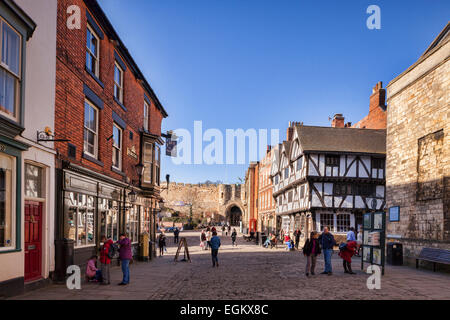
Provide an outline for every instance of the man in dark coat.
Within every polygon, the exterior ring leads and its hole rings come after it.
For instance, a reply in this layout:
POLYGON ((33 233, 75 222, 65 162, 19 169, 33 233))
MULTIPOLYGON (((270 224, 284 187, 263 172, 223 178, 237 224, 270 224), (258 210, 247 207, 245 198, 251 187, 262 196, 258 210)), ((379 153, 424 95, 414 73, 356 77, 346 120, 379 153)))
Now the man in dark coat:
POLYGON ((322 249, 324 257, 325 264, 325 268, 324 272, 321 273, 324 274, 332 275, 332 266, 331 259, 333 251, 333 247, 335 246, 336 242, 333 235, 330 233, 328 227, 324 227, 322 234, 320 235, 318 239, 322 249))

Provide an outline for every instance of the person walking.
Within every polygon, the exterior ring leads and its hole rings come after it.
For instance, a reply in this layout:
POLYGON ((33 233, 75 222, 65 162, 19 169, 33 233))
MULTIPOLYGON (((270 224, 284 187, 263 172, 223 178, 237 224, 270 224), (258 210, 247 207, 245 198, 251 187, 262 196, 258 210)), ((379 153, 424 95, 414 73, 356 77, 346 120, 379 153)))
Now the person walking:
POLYGON ((164 249, 166 245, 166 238, 164 233, 162 232, 161 232, 158 238, 158 243, 160 255, 160 257, 163 256, 164 252, 164 249))
POLYGON ((218 258, 218 251, 221 244, 220 239, 217 235, 217 232, 215 231, 214 230, 213 235, 210 241, 211 243, 211 251, 212 261, 213 267, 219 267, 218 258))
POLYGON ((200 236, 200 245, 203 250, 207 250, 207 241, 206 234, 204 230, 202 230, 202 232, 200 236))
POLYGON ((301 233, 300 229, 298 228, 294 231, 295 243, 295 247, 298 251, 299 244, 301 233))
POLYGON ((305 244, 303 248, 303 254, 307 257, 307 261, 305 273, 308 278, 309 274, 310 273, 312 274, 310 275, 315 275, 315 268, 317 257, 317 256, 321 254, 320 244, 319 243, 318 238, 318 234, 314 231, 310 233, 310 238, 306 240, 305 244))
POLYGON ((179 241, 179 234, 180 232, 177 226, 174 231, 174 243, 178 243, 179 241))
POLYGON ((110 269, 111 259, 114 257, 110 255, 110 252, 114 252, 114 249, 112 247, 114 244, 112 240, 108 239, 104 236, 102 236, 101 240, 103 243, 100 250, 100 258, 102 277, 102 284, 105 285, 109 285, 110 283, 110 269))
POLYGON ((357 274, 352 271, 351 264, 351 260, 352 256, 356 253, 356 249, 357 245, 356 241, 348 241, 341 251, 340 249, 339 255, 343 260, 344 273, 355 274, 357 274))
POLYGON ((352 227, 351 226, 346 236, 347 242, 350 241, 356 241, 355 231, 356 230, 352 227))
POLYGON ((232 225, 228 224, 227 231, 227 237, 229 233, 231 236, 231 226, 232 225))
POLYGON ((286 233, 284 237, 284 242, 286 245, 286 250, 290 250, 291 248, 291 241, 290 237, 288 233, 286 233))
POLYGON ((129 264, 132 259, 132 257, 131 242, 126 233, 121 233, 119 239, 118 244, 120 245, 119 252, 119 258, 121 262, 121 264, 123 275, 123 279, 121 283, 118 284, 121 285, 128 285, 130 280, 129 264))
POLYGON ((207 229, 206 235, 207 245, 207 249, 210 248, 211 244, 210 241, 212 236, 212 232, 211 231, 207 229))
POLYGON ((224 224, 222 227, 222 237, 224 237, 224 235, 226 228, 224 224))
POLYGON ((232 246, 237 246, 236 240, 237 236, 237 233, 235 228, 233 228, 233 232, 231 234, 232 246))
POLYGON ((325 264, 325 268, 324 272, 321 273, 324 274, 332 275, 332 266, 331 259, 333 251, 333 248, 336 243, 334 237, 329 231, 328 227, 324 227, 322 234, 320 235, 318 239, 322 249, 324 257, 325 264))

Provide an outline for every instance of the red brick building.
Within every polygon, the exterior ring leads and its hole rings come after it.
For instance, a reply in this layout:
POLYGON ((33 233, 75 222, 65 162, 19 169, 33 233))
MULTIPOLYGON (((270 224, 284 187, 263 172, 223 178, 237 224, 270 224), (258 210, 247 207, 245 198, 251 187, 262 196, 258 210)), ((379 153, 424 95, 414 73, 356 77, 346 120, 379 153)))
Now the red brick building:
POLYGON ((263 232, 267 235, 272 232, 274 232, 276 228, 275 205, 275 201, 273 198, 273 187, 270 173, 272 165, 273 151, 271 146, 268 146, 267 152, 265 156, 259 163, 259 168, 258 207, 258 231, 263 232))
POLYGON ((382 83, 380 80, 375 86, 372 90, 372 93, 370 97, 369 114, 354 125, 352 126, 355 128, 378 129, 386 129, 387 120, 386 105, 386 90, 382 87, 382 83))
POLYGON ((64 272, 64 264, 58 256, 58 245, 64 249, 63 239, 71 239, 74 244, 74 264, 84 264, 88 257, 98 249, 102 234, 116 241, 120 232, 126 232, 135 247, 135 255, 146 255, 136 251, 140 234, 148 233, 151 239, 155 240, 155 213, 159 202, 160 168, 161 123, 167 114, 154 92, 96 0, 59 0, 57 19, 57 49, 55 113, 55 131, 57 138, 71 140, 56 143, 57 157, 57 198, 56 273, 64 272), (81 29, 68 28, 68 7, 75 5, 80 8, 81 29))

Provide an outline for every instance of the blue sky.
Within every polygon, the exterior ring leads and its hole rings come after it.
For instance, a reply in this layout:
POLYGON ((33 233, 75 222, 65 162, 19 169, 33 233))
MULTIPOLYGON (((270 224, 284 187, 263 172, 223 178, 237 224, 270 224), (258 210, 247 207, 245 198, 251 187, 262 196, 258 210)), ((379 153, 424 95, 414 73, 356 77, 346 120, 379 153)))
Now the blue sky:
MULTIPOLYGON (((203 121, 203 129, 216 128, 225 133, 225 129, 280 129, 280 139, 284 139, 288 121, 301 121, 308 125, 331 125, 327 118, 336 113, 343 113, 347 121, 356 122, 368 113, 368 105, 372 87, 380 80, 385 85, 416 61, 449 20, 450 0, 400 1, 363 1, 241 0, 98 0, 169 114, 163 122, 163 131, 184 128, 193 131, 194 120, 203 121), (370 30, 366 27, 367 7, 374 4, 381 8, 381 30, 370 30)), ((244 177, 247 165, 174 165, 169 157, 162 156, 162 178, 169 172, 172 181, 196 183, 207 180, 221 180, 227 183, 236 183, 239 177, 244 177)))

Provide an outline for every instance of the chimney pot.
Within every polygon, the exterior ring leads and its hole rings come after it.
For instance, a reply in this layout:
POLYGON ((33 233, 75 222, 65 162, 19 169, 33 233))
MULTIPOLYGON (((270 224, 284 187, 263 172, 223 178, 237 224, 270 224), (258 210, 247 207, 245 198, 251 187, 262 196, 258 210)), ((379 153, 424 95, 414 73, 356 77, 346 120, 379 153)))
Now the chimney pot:
POLYGON ((335 114, 332 121, 332 127, 339 128, 344 128, 345 126, 345 117, 344 119, 343 114, 335 114))

